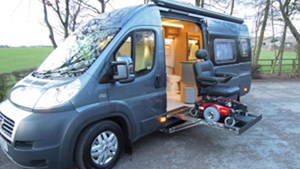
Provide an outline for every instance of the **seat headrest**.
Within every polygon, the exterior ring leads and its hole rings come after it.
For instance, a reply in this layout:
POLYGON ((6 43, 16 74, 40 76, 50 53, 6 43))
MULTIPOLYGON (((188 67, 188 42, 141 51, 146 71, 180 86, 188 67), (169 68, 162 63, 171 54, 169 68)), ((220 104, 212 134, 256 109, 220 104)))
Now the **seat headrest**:
POLYGON ((204 49, 200 49, 196 51, 195 54, 197 59, 202 59, 207 60, 208 56, 208 54, 206 50, 204 49))

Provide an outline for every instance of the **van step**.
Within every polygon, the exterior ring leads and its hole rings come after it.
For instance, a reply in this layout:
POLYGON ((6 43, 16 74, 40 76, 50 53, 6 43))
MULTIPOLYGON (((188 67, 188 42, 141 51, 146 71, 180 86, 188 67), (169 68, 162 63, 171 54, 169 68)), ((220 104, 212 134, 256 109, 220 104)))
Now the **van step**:
POLYGON ((262 119, 262 115, 256 116, 258 115, 249 114, 245 116, 241 115, 235 117, 237 121, 237 123, 233 126, 227 126, 223 123, 219 122, 208 122, 204 119, 190 116, 188 112, 191 107, 184 106, 179 108, 178 108, 169 112, 168 113, 167 117, 167 121, 161 131, 167 133, 172 133, 180 131, 200 125, 205 125, 211 127, 225 130, 233 132, 237 134, 241 134, 250 128, 255 124, 262 119))

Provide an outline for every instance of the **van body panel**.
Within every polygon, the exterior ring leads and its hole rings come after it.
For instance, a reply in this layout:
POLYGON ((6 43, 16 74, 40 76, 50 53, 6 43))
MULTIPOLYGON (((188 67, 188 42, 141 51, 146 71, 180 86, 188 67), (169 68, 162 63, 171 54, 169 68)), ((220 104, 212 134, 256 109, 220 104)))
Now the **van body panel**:
POLYGON ((210 34, 217 34, 236 35, 243 37, 249 37, 249 35, 248 30, 246 25, 242 24, 237 24, 235 23, 222 20, 212 19, 207 18, 206 20, 207 22, 207 28, 210 34))
MULTIPOLYGON (((129 83, 122 83, 118 82, 112 83, 108 83, 108 93, 110 102, 120 102, 128 107, 130 112, 134 115, 134 118, 138 125, 136 126, 138 134, 136 135, 139 137, 153 131, 157 129, 159 125, 157 117, 165 113, 166 113, 166 77, 165 72, 164 63, 164 56, 162 32, 160 15, 157 7, 153 6, 146 6, 143 11, 139 11, 125 26, 124 24, 124 29, 119 32, 123 35, 118 40, 119 43, 116 43, 115 47, 108 56, 113 58, 113 51, 117 50, 117 48, 125 39, 129 34, 135 31, 140 30, 152 30, 155 34, 155 45, 154 64, 152 70, 148 74, 136 77, 134 81, 129 83), (157 79, 159 82, 159 86, 155 86, 157 79), (142 20, 138 18, 144 18, 142 20)), ((107 60, 111 60, 111 58, 107 60)))
POLYGON ((60 168, 69 168, 72 164, 74 158, 73 154, 76 146, 76 141, 84 129, 93 124, 102 120, 114 118, 118 118, 125 122, 124 130, 128 133, 128 139, 131 141, 136 137, 135 126, 131 126, 137 123, 132 120, 134 119, 130 111, 127 110, 126 107, 119 104, 113 104, 106 102, 104 103, 100 103, 89 108, 84 110, 81 110, 76 117, 71 120, 66 129, 61 141, 61 145, 67 145, 59 148, 59 159, 66 159, 59 162, 60 168))
POLYGON ((80 79, 82 83, 81 93, 80 91, 77 95, 78 96, 73 99, 72 98, 71 102, 75 109, 79 110, 80 112, 83 111, 88 108, 100 103, 109 101, 108 100, 107 91, 107 86, 104 84, 99 84, 97 79, 95 77, 88 74, 85 74, 87 75, 81 77, 80 79))

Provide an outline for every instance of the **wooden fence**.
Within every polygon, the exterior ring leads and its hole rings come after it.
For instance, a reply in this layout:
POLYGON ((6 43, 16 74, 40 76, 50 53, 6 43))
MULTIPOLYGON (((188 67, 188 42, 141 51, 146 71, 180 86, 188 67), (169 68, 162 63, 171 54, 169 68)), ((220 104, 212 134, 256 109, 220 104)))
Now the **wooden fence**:
MULTIPOLYGON (((289 73, 294 73, 298 71, 298 65, 299 67, 298 59, 294 58, 284 58, 282 61, 282 72, 289 73)), ((262 71, 266 73, 269 73, 271 71, 273 63, 275 62, 275 59, 259 59, 259 62, 258 62, 262 67, 262 71)), ((279 70, 279 61, 277 61, 275 67, 275 72, 278 72, 279 70)))

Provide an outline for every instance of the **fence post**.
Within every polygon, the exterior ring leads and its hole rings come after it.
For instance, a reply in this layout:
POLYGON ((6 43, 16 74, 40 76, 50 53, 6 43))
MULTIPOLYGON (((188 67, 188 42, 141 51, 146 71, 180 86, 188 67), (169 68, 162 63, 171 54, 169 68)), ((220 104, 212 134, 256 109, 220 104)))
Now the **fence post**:
POLYGON ((300 73, 300 43, 298 42, 296 46, 297 59, 298 65, 297 69, 296 70, 297 73, 300 73))
POLYGON ((276 65, 275 66, 276 62, 275 64, 274 61, 276 59, 270 59, 271 63, 270 73, 275 73, 275 69, 276 65), (274 64, 274 65, 273 66, 273 64, 274 64))
POLYGON ((293 59, 292 73, 295 73, 296 71, 296 59, 293 59))

